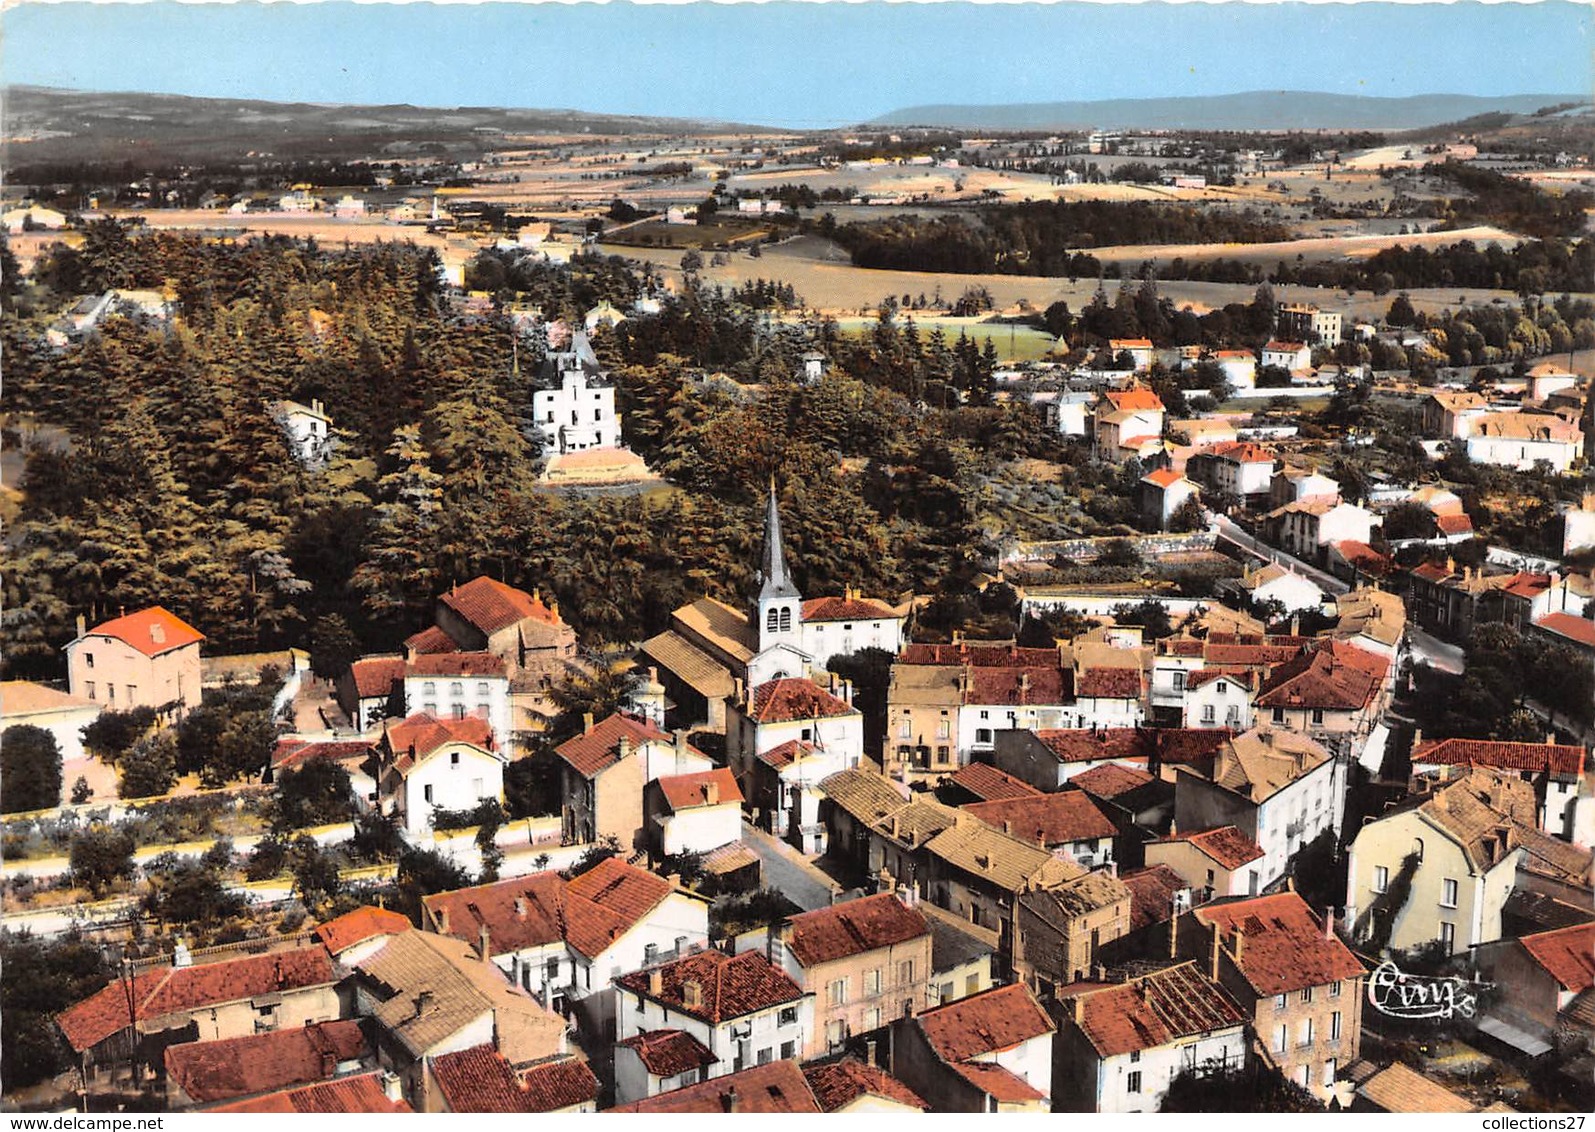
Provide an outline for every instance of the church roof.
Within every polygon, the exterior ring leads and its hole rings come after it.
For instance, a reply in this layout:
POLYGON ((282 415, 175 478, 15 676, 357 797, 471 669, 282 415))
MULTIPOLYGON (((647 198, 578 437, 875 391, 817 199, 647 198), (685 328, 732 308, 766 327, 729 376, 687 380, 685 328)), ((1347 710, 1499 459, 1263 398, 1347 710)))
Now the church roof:
POLYGON ((759 575, 761 586, 758 595, 760 602, 778 599, 801 598, 787 571, 782 544, 779 511, 774 482, 772 478, 767 506, 763 549, 759 575))

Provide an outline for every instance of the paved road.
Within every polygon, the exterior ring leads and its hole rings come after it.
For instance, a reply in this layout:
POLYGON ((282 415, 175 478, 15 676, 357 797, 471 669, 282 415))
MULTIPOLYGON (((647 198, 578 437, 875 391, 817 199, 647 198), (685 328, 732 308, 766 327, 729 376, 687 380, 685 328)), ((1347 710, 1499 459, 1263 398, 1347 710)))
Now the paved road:
POLYGON ((1226 517, 1216 516, 1216 526, 1220 536, 1259 558, 1268 561, 1275 561, 1292 568, 1310 579, 1326 593, 1332 596, 1346 594, 1351 587, 1345 582, 1297 558, 1250 535, 1226 517))
POLYGON ((760 857, 764 886, 776 889, 806 912, 830 906, 835 885, 831 878, 810 863, 794 848, 744 821, 742 841, 760 857))
POLYGON ((1407 644, 1411 651, 1414 663, 1427 663, 1430 667, 1455 675, 1460 675, 1464 669, 1464 651, 1461 646, 1447 643, 1409 622, 1406 631, 1407 644))

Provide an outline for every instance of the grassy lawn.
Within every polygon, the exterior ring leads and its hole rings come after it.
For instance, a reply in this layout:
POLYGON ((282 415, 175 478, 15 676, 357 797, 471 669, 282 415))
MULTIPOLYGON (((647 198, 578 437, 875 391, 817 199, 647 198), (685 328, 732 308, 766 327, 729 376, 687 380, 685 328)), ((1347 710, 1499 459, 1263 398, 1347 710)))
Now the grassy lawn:
MULTIPOLYGON (((967 318, 916 317, 913 321, 923 343, 934 329, 940 328, 950 347, 962 333, 967 334, 982 350, 987 340, 992 342, 999 359, 1005 363, 1040 359, 1052 349, 1055 338, 1044 331, 1028 326, 981 323, 967 318)), ((836 321, 842 334, 854 336, 871 333, 877 320, 864 318, 844 318, 836 321)), ((899 314, 897 321, 900 329, 905 323, 907 316, 899 314)))

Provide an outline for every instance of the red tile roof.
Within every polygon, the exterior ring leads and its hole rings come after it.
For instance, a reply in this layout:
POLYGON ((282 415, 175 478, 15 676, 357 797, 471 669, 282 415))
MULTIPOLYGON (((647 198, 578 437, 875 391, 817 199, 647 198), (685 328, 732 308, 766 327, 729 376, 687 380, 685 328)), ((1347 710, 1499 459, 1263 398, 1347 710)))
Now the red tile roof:
POLYGON ((1039 796, 969 804, 962 808, 997 828, 1011 830, 1012 836, 1025 840, 1036 840, 1049 847, 1082 841, 1112 838, 1117 834, 1116 827, 1083 790, 1068 790, 1039 796))
POLYGON ((459 741, 489 751, 495 749, 491 725, 484 719, 468 716, 463 719, 441 719, 422 711, 398 723, 386 725, 378 744, 392 754, 399 769, 405 771, 445 744, 459 741))
POLYGON ((823 597, 803 602, 801 619, 804 623, 823 621, 856 621, 894 619, 898 616, 891 608, 880 602, 869 599, 833 597, 823 597))
POLYGON ((391 696, 395 681, 402 681, 406 667, 404 657, 391 656, 362 658, 350 663, 350 672, 358 699, 365 699, 391 696))
POLYGON ((168 1047, 163 1055, 168 1079, 198 1105, 332 1078, 339 1063, 361 1059, 370 1050, 356 1020, 323 1022, 299 1028, 216 1041, 195 1041, 168 1047))
POLYGON ((678 813, 685 810, 723 804, 742 804, 744 798, 730 769, 726 767, 719 767, 707 771, 658 779, 657 784, 672 811, 678 813))
POLYGON ((943 1061, 953 1063, 1013 1048, 1027 1041, 1053 1032, 1056 1027, 1026 987, 1016 984, 991 989, 924 1012, 918 1019, 918 1024, 932 1048, 943 1061))
POLYGON ((1202 974, 1195 963, 1188 962, 1147 975, 1128 983, 1110 986, 1082 983, 1059 987, 1055 995, 1064 1003, 1063 1016, 1076 1024, 1101 1058, 1151 1049, 1180 1039, 1220 1030, 1242 1027, 1247 1019, 1237 1004, 1218 985, 1202 974))
POLYGON ((408 931, 412 925, 406 916, 386 909, 363 906, 319 925, 315 930, 315 934, 329 952, 335 956, 358 944, 373 938, 408 931))
POLYGON ((736 1113, 746 1115, 781 1113, 818 1113, 822 1111, 796 1061, 785 1060, 754 1067, 607 1110, 611 1112, 688 1113, 736 1113))
POLYGON ((1442 534, 1451 535, 1473 531, 1473 524, 1471 518, 1465 514, 1437 514, 1434 521, 1442 534))
POLYGON ((1270 340, 1264 345, 1263 350, 1270 352, 1298 352, 1303 349, 1307 348, 1305 343, 1292 341, 1270 340))
POLYGON ((1118 668, 1098 667, 1089 669, 1079 674, 1076 683, 1076 695, 1081 698, 1100 698, 1137 699, 1143 694, 1143 675, 1139 668, 1118 668))
POLYGON ((1183 474, 1170 468, 1156 469, 1142 477, 1143 481, 1165 489, 1179 482, 1185 478, 1183 474))
POLYGON ((1412 569, 1411 573, 1415 576, 1434 583, 1441 582, 1453 576, 1454 570, 1442 564, 1430 562, 1425 562, 1412 569))
POLYGON ((1146 762, 1154 753, 1165 764, 1181 764, 1208 760, 1232 733, 1223 729, 1149 728, 1101 728, 1094 732, 1089 729, 1043 729, 1035 732, 1035 737, 1063 763, 1107 761, 1146 762))
POLYGON ((1356 540, 1343 540, 1333 544, 1334 548, 1347 563, 1354 565, 1366 572, 1384 572, 1392 563, 1392 559, 1380 553, 1367 544, 1356 540))
POLYGON ((119 980, 57 1015, 57 1022, 73 1049, 82 1052, 129 1026, 129 996, 141 1021, 284 991, 327 985, 337 981, 332 961, 325 948, 315 946, 180 968, 165 967, 135 975, 131 997, 119 980))
POLYGON ((806 678, 783 678, 766 682, 754 690, 749 716, 756 723, 779 723, 813 719, 838 717, 855 714, 857 709, 806 678))
POLYGON ((952 1071, 999 1103, 1020 1103, 1045 1100, 1045 1095, 1009 1070, 995 1063, 966 1061, 950 1065, 952 1071))
POLYGON ((490 1043, 432 1058, 431 1068, 439 1090, 452 1113, 551 1112, 594 1100, 598 1093, 598 1082, 584 1060, 566 1056, 541 1064, 519 1074, 490 1043))
POLYGON ((871 1095, 928 1111, 930 1106, 899 1080, 881 1069, 850 1057, 839 1061, 804 1066, 803 1073, 822 1110, 829 1113, 845 1107, 862 1096, 871 1095))
POLYGON ((1207 450, 1207 454, 1230 462, 1247 464, 1266 463, 1271 465, 1276 461, 1273 453, 1250 441, 1236 441, 1214 445, 1207 450))
POLYGON ((1014 668, 1057 666, 1061 663, 1057 648, 1034 648, 1003 644, 963 641, 952 644, 905 644, 897 663, 908 665, 995 667, 1014 668))
POLYGON ((1246 864, 1263 856, 1264 852, 1260 845, 1242 833, 1234 826, 1223 826, 1200 831, 1184 832, 1157 840, 1152 844, 1186 842, 1198 849, 1226 870, 1238 869, 1246 864))
POLYGON ((391 1101, 385 1093, 378 1073, 374 1072, 315 1084, 289 1091, 273 1093, 253 1099, 220 1106, 209 1110, 214 1113, 228 1112, 243 1113, 318 1113, 341 1114, 368 1113, 408 1113, 413 1111, 406 1101, 391 1101))
POLYGON ((1181 891, 1189 892, 1190 884, 1169 866, 1160 864, 1120 874, 1119 878, 1131 893, 1130 931, 1134 932, 1153 924, 1168 922, 1174 915, 1174 896, 1181 891))
POLYGON ((1071 669, 1060 668, 1055 657, 1045 666, 1004 668, 990 667, 973 667, 968 670, 968 686, 962 696, 962 703, 993 705, 1053 705, 1067 703, 1073 700, 1073 673, 1071 669))
POLYGON ((779 771, 812 754, 819 749, 814 743, 796 738, 760 753, 756 756, 759 761, 779 771))
POLYGON ((528 618, 533 618, 551 625, 560 623, 559 616, 540 600, 525 592, 485 576, 481 576, 464 585, 455 587, 440 598, 441 602, 483 633, 490 634, 528 618))
POLYGON ((1508 742, 1454 738, 1425 741, 1412 750, 1411 759, 1412 765, 1466 765, 1538 773, 1550 772, 1555 778, 1576 779, 1582 771, 1585 755, 1583 746, 1508 742))
POLYGON ((666 1078, 716 1063, 719 1059, 693 1035, 684 1031, 671 1029, 640 1033, 619 1043, 634 1050, 648 1073, 653 1076, 666 1078))
POLYGON ((406 648, 420 655, 457 652, 459 645, 444 630, 436 626, 431 626, 407 638, 404 642, 406 648))
POLYGON ((746 952, 733 957, 710 949, 680 958, 657 967, 620 976, 615 984, 660 1002, 672 1010, 715 1024, 798 1000, 804 995, 801 987, 758 952, 746 952), (686 985, 697 983, 697 1005, 688 1007, 685 1002, 686 985), (659 973, 662 989, 656 994, 649 990, 650 976, 659 973))
POLYGON ((483 927, 488 929, 491 954, 500 955, 562 941, 588 959, 598 956, 650 914, 673 890, 668 881, 616 858, 609 858, 569 882, 552 871, 427 896, 422 900, 441 933, 476 945, 483 927), (447 923, 446 931, 439 921, 440 914, 447 923))
POLYGON ((1109 347, 1117 351, 1134 348, 1145 349, 1153 349, 1153 342, 1146 338, 1137 338, 1135 339, 1109 339, 1109 347))
POLYGON ((1364 976, 1365 968, 1341 941, 1326 932, 1325 924, 1296 892, 1283 893, 1200 907, 1194 912, 1199 922, 1218 928, 1223 945, 1228 948, 1240 972, 1259 996, 1272 996, 1364 976), (1238 930, 1243 939, 1236 958, 1234 938, 1238 930))
POLYGON ((1556 930, 1537 933, 1521 937, 1520 942, 1533 959, 1554 978, 1563 989, 1576 993, 1586 991, 1595 985, 1595 923, 1586 923, 1556 930))
POLYGON ((904 904, 894 893, 882 893, 793 916, 788 922, 786 944, 799 963, 805 968, 903 943, 930 934, 924 915, 904 904))
MULTIPOLYGON (((1323 647, 1277 666, 1269 673, 1257 698, 1257 706, 1265 708, 1304 708, 1349 711, 1360 711, 1370 704, 1379 690, 1382 677, 1373 675, 1364 664, 1347 664, 1345 653, 1332 647, 1323 647)), ((1356 650, 1364 657, 1372 655, 1356 650)))
POLYGON ((205 640, 204 635, 164 608, 156 606, 104 622, 88 630, 88 635, 108 636, 122 641, 140 652, 152 657, 205 640))
POLYGON ((1537 627, 1587 647, 1595 647, 1595 623, 1584 618, 1561 612, 1547 614, 1534 623, 1537 627))
POLYGON ((489 652, 451 652, 420 654, 406 666, 404 676, 446 676, 503 677, 506 673, 506 665, 503 659, 489 652))
POLYGON ((985 801, 1040 795, 1041 791, 1027 783, 987 764, 971 763, 960 769, 946 780, 985 801))
POLYGON ((1186 676, 1185 685, 1187 690, 1195 689, 1217 680, 1226 679, 1250 691, 1254 686, 1255 671, 1248 669, 1241 669, 1234 671, 1217 668, 1205 668, 1189 672, 1186 676))
POLYGON ((1143 770, 1114 763, 1107 763, 1073 776, 1068 780, 1071 785, 1097 798, 1111 799, 1155 781, 1154 776, 1143 770))
POLYGON ((671 737, 640 718, 617 712, 600 721, 590 729, 555 748, 555 753, 579 773, 590 778, 620 761, 619 750, 621 739, 625 738, 633 751, 645 743, 672 742, 671 737))
POLYGON ((271 766, 276 770, 298 767, 315 758, 326 758, 336 762, 363 761, 370 755, 370 744, 363 740, 340 742, 326 742, 285 739, 278 742, 273 750, 271 766))

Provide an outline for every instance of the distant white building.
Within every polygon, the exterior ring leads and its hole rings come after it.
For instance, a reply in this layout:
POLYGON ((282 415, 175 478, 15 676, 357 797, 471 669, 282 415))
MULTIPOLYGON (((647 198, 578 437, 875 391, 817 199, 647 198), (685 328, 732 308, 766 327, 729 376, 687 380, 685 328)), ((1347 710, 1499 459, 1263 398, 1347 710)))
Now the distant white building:
POLYGON ((542 436, 545 452, 552 454, 591 449, 620 447, 620 419, 616 411, 614 389, 607 382, 585 333, 577 331, 568 350, 549 354, 544 371, 544 381, 558 381, 558 387, 539 390, 533 396, 534 421, 542 436))
POLYGON ((273 405, 273 414, 287 435, 295 458, 301 464, 307 467, 320 467, 328 461, 332 447, 330 421, 320 400, 314 398, 309 406, 293 401, 280 401, 273 405))

